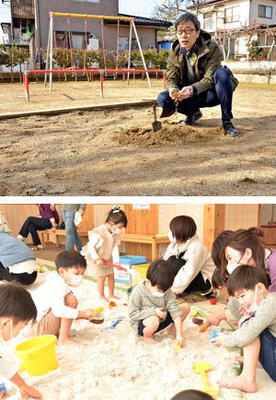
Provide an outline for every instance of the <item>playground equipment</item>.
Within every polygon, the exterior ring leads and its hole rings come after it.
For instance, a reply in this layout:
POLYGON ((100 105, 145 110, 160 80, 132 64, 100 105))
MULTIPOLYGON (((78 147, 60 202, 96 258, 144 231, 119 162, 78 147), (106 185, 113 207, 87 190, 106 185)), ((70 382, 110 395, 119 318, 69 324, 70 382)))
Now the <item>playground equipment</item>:
POLYGON ((15 350, 15 354, 22 360, 22 364, 21 369, 26 369, 29 375, 34 376, 40 376, 48 373, 58 368, 57 358, 56 360, 55 346, 57 341, 57 337, 53 335, 42 335, 27 340, 23 342, 16 346, 15 350))
POLYGON ((29 103, 30 99, 29 78, 29 74, 51 74, 55 73, 60 75, 62 73, 68 74, 77 73, 90 73, 93 80, 94 74, 100 74, 100 85, 101 97, 104 97, 103 85, 104 81, 104 73, 122 73, 123 77, 125 73, 131 74, 129 73, 133 73, 133 79, 135 79, 136 73, 163 73, 163 84, 165 89, 166 81, 166 73, 164 70, 156 69, 136 70, 138 69, 105 69, 107 70, 99 69, 48 69, 46 70, 27 70, 23 72, 23 80, 25 87, 25 93, 26 99, 29 103))
MULTIPOLYGON (((135 37, 137 42, 141 57, 144 69, 146 73, 147 79, 150 88, 151 84, 140 42, 137 32, 135 24, 135 18, 131 17, 102 16, 98 15, 76 14, 54 12, 49 12, 49 27, 48 40, 46 62, 46 70, 48 70, 48 66, 51 71, 53 70, 53 57, 54 35, 54 17, 60 17, 67 18, 67 29, 69 41, 69 47, 71 50, 71 58, 72 68, 75 69, 74 61, 73 56, 73 52, 71 28, 70 18, 83 18, 85 25, 85 41, 87 46, 87 19, 99 19, 101 22, 101 34, 102 48, 104 63, 104 70, 107 70, 106 66, 106 62, 104 40, 104 20, 113 20, 118 21, 117 28, 117 47, 116 68, 115 72, 118 71, 119 48, 119 27, 120 21, 127 21, 130 23, 129 38, 128 61, 128 70, 130 70, 131 56, 132 32, 134 30, 135 37)), ((52 91, 52 72, 50 72, 49 81, 50 91, 52 91)), ((86 55, 85 53, 84 70, 86 65, 86 55)), ((47 72, 46 71, 45 78, 45 84, 47 80, 47 72)), ((129 80, 129 71, 128 73, 128 82, 129 80)))
POLYGON ((193 371, 196 373, 200 374, 202 379, 203 384, 203 388, 202 391, 207 393, 211 396, 216 397, 218 396, 218 392, 217 389, 214 388, 209 386, 207 379, 206 372, 210 371, 211 370, 211 366, 209 362, 198 362, 200 363, 193 364, 193 371))
POLYGON ((126 17, 104 16, 97 15, 75 14, 66 13, 50 12, 49 15, 50 20, 49 25, 48 39, 46 61, 46 70, 28 70, 24 72, 23 77, 25 88, 27 101, 30 101, 29 86, 29 73, 41 74, 40 73, 44 74, 44 84, 46 85, 49 76, 49 89, 52 93, 53 83, 53 73, 58 73, 60 77, 60 73, 90 73, 93 80, 95 73, 100 74, 101 97, 103 97, 103 87, 104 75, 107 73, 122 73, 124 78, 126 72, 128 84, 130 75, 132 73, 135 80, 135 73, 145 73, 147 77, 149 87, 151 87, 149 72, 163 73, 164 87, 166 78, 165 71, 158 69, 147 69, 142 49, 140 43, 135 24, 135 18, 126 17), (84 18, 85 34, 85 42, 87 47, 87 19, 99 19, 101 22, 101 35, 104 69, 87 69, 87 48, 84 52, 84 68, 80 69, 76 68, 75 61, 73 55, 73 50, 71 26, 71 22, 70 18, 84 18), (71 67, 68 69, 53 69, 53 57, 54 41, 55 37, 54 32, 54 18, 59 17, 67 18, 67 31, 69 46, 70 51, 71 49, 71 67), (108 69, 107 66, 105 54, 104 37, 104 20, 117 20, 117 44, 116 69, 108 69), (118 69, 119 51, 119 37, 120 21, 128 21, 130 25, 129 36, 128 63, 127 69, 118 69), (143 66, 144 69, 135 70, 130 68, 131 64, 131 54, 132 32, 133 30, 135 35, 141 57, 143 66))

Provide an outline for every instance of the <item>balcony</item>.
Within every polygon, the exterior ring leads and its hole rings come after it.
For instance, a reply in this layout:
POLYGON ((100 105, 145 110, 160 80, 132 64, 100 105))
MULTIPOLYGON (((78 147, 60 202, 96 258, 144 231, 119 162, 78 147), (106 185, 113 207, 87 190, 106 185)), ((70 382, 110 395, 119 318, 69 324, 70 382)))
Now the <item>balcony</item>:
POLYGON ((15 0, 11 2, 12 9, 11 7, 12 17, 15 18, 34 18, 35 16, 34 0, 15 0))

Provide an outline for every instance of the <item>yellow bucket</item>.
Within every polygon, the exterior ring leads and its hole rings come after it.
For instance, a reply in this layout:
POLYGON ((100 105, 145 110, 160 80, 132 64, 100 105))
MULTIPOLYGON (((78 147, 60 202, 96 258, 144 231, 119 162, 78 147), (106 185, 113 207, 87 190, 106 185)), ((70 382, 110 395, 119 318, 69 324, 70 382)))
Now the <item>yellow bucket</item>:
POLYGON ((21 359, 23 364, 23 368, 27 370, 28 374, 32 376, 40 376, 48 373, 58 368, 57 358, 56 360, 55 346, 57 341, 57 337, 53 335, 42 335, 27 340, 17 345, 14 351, 17 356, 21 359))
POLYGON ((146 276, 149 265, 150 264, 141 264, 137 265, 133 265, 132 268, 133 269, 139 273, 141 280, 146 280, 146 276))

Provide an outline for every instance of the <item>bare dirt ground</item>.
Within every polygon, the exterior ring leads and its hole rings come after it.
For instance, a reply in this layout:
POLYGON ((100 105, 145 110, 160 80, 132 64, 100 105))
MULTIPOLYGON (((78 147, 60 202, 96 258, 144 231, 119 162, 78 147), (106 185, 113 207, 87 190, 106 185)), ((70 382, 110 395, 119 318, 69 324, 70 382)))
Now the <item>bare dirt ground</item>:
MULTIPOLYGON (((178 114, 162 121, 163 126, 161 131, 154 133, 152 129, 153 116, 152 107, 146 107, 97 111, 82 111, 52 116, 34 116, 0 121, 0 195, 24 196, 65 195, 111 196, 115 195, 186 196, 226 196, 230 195, 265 196, 276 195, 276 111, 276 85, 240 84, 234 95, 233 111, 241 136, 233 139, 225 137, 221 128, 220 107, 202 109, 204 116, 194 127, 185 127, 178 122, 185 117, 178 114)), ((118 102, 155 98, 162 89, 162 80, 153 80, 153 89, 148 89, 146 81, 131 82, 130 87, 123 81, 105 81, 104 89, 105 99, 100 99, 99 82, 79 82, 55 83, 52 95, 40 84, 32 83, 30 87, 31 101, 28 105, 24 98, 24 89, 22 85, 0 85, 0 114, 24 111, 118 102)))

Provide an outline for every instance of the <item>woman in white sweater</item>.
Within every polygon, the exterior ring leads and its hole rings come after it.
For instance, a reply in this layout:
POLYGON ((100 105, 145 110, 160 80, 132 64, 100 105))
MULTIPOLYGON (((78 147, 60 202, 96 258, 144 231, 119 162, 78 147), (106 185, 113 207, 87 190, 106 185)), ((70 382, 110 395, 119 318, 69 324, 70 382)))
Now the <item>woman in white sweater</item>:
POLYGON ((175 277, 172 289, 176 294, 196 292, 200 292, 204 295, 210 294, 212 291, 211 278, 215 268, 215 266, 211 258, 208 250, 195 233, 197 229, 195 222, 191 217, 182 215, 173 218, 170 223, 170 229, 169 234, 170 243, 165 253, 164 258, 166 260, 170 260, 175 274, 175 277))

